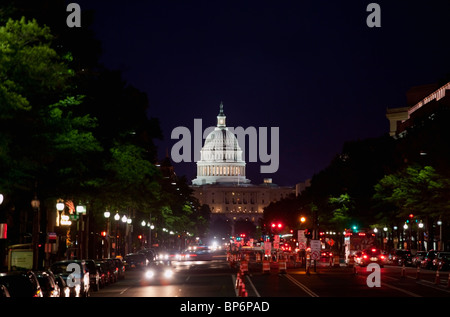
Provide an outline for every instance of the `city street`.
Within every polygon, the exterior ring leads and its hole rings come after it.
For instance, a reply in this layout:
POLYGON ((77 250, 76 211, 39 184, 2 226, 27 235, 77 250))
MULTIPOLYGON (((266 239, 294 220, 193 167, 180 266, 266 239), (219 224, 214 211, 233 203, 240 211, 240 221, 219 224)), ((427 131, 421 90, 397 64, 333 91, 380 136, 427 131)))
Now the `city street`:
MULTIPOLYGON (((447 287, 449 272, 440 272, 440 281, 436 284, 436 272, 422 269, 418 280, 416 268, 406 267, 402 277, 402 267, 386 265, 381 271, 381 287, 368 287, 366 282, 367 276, 372 272, 367 272, 365 267, 356 266, 356 275, 353 268, 346 267, 342 264, 338 267, 331 267, 326 263, 317 263, 316 272, 312 267, 309 276, 303 268, 296 268, 288 269, 286 275, 272 270, 269 275, 253 269, 259 266, 254 265, 252 270, 243 278, 248 297, 363 297, 450 297, 450 291, 447 287)), ((237 268, 230 268, 229 263, 223 260, 187 262, 172 262, 175 269, 174 279, 170 283, 164 282, 149 283, 144 278, 144 270, 131 270, 126 272, 126 278, 97 292, 91 292, 91 297, 235 297, 239 296, 236 287, 237 268)))

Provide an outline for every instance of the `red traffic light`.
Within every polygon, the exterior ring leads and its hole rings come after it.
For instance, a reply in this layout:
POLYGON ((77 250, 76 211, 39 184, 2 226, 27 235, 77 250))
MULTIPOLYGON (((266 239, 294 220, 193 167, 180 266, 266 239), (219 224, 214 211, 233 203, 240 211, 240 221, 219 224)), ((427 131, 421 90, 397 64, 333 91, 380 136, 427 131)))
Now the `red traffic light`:
POLYGON ((272 230, 273 229, 281 229, 283 228, 283 224, 281 223, 271 223, 272 230))
POLYGON ((106 237, 106 231, 102 231, 101 234, 102 237, 106 237))

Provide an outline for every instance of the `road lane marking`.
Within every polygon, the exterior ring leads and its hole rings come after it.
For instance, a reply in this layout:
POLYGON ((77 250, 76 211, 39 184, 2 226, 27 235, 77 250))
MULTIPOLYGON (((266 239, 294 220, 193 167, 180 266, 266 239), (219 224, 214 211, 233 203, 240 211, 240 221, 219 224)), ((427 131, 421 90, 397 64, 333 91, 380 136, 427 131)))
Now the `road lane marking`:
POLYGON ((259 293, 256 289, 254 285, 249 276, 246 276, 250 284, 250 285, 255 293, 257 297, 261 297, 259 293))
MULTIPOLYGON (((387 287, 404 293, 410 296, 415 297, 422 297, 421 295, 417 294, 401 288, 388 284, 382 281, 381 284, 382 286, 386 286, 387 287)), ((393 277, 387 276, 385 274, 384 278, 393 280, 398 281, 398 279, 393 277)))
POLYGON ((422 296, 412 292, 394 286, 386 283, 385 282, 381 282, 381 285, 383 285, 390 288, 404 293, 410 296, 415 297, 422 297, 422 296))
POLYGON ((232 284, 235 291, 236 297, 239 297, 239 293, 237 288, 235 287, 236 285, 236 278, 233 273, 232 275, 231 273, 232 284))
POLYGON ((287 278, 293 283, 297 286, 299 287, 309 295, 312 297, 319 297, 319 295, 314 292, 306 286, 300 282, 292 276, 288 274, 285 274, 286 278, 287 278))
POLYGON ((124 294, 130 287, 128 287, 126 288, 120 292, 120 295, 124 294))

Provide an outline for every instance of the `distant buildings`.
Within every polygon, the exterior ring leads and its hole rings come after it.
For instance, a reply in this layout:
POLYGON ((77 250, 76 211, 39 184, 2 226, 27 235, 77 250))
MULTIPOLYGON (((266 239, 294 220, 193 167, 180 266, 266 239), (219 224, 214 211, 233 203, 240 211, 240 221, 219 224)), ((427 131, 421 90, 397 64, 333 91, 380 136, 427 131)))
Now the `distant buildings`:
POLYGON ((219 113, 217 117, 217 127, 206 137, 200 159, 197 163, 197 176, 192 182, 191 187, 194 191, 194 195, 200 203, 209 205, 212 215, 224 215, 230 220, 238 220, 242 219, 258 223, 259 219, 263 217, 263 209, 273 201, 276 201, 296 193, 295 188, 279 186, 273 183, 271 178, 266 178, 263 184, 257 185, 251 184, 250 180, 246 178, 246 164, 242 156, 242 152, 235 134, 229 131, 226 125, 226 117, 223 110, 223 104, 221 104, 219 113))
POLYGON ((386 116, 390 123, 390 135, 395 138, 403 137, 406 133, 407 129, 421 124, 424 120, 433 119, 433 118, 439 110, 450 107, 450 98, 449 94, 450 86, 450 81, 444 85, 441 86, 437 84, 424 85, 411 88, 407 93, 407 106, 399 108, 388 108, 386 112, 386 116))

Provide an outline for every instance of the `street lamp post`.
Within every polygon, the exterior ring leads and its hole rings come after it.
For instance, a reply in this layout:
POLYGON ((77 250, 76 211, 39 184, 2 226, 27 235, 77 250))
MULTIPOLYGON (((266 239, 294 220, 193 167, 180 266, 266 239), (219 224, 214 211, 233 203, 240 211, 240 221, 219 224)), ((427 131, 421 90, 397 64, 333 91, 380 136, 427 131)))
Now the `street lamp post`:
POLYGON ((437 222, 437 224, 440 228, 439 241, 438 246, 438 250, 443 250, 444 248, 443 249, 442 236, 443 238, 442 233, 442 222, 440 218, 437 222))
POLYGON ((40 220, 39 213, 40 201, 38 200, 36 194, 34 198, 31 202, 31 205, 33 209, 33 228, 32 233, 33 255, 33 270, 37 270, 38 268, 39 250, 38 246, 39 242, 40 220))
POLYGON ((107 222, 106 227, 106 234, 105 238, 106 242, 106 252, 105 256, 106 258, 110 258, 110 213, 107 209, 104 213, 104 217, 105 217, 107 222))

